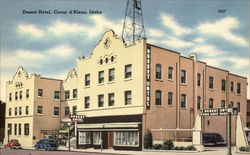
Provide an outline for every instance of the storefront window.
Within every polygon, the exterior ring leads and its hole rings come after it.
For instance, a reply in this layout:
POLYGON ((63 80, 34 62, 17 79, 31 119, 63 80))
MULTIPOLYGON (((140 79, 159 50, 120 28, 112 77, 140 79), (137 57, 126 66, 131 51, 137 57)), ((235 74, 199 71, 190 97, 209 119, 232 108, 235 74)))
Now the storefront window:
POLYGON ((115 132, 115 144, 113 145, 128 146, 138 146, 139 144, 139 133, 137 132, 115 132))
POLYGON ((93 143, 96 144, 101 144, 101 132, 93 132, 93 143))
POLYGON ((79 132, 79 144, 90 144, 91 140, 90 132, 79 132))

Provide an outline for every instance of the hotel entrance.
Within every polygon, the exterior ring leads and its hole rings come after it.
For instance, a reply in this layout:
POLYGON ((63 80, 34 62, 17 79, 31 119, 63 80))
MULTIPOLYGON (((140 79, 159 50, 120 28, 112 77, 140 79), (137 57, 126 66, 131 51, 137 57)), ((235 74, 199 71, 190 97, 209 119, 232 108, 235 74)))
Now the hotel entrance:
POLYGON ((114 132, 110 131, 108 133, 108 149, 112 149, 113 147, 114 138, 113 133, 114 132))

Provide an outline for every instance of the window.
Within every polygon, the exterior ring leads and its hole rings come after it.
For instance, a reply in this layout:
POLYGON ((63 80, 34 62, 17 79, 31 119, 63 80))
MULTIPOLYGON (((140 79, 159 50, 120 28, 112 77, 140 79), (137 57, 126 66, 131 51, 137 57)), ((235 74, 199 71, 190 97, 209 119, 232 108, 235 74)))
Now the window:
POLYGON ((59 107, 54 107, 54 116, 59 116, 59 107))
POLYGON ((12 93, 9 93, 9 101, 12 101, 12 93))
POLYGON ((111 69, 109 69, 109 82, 116 80, 115 79, 115 69, 113 68, 111 69))
POLYGON ((17 124, 19 125, 19 131, 18 129, 19 133, 18 131, 19 135, 21 135, 21 124, 17 124))
POLYGON ((19 99, 22 99, 22 91, 20 91, 19 94, 19 99))
POLYGON ((201 109, 201 97, 199 96, 197 96, 197 109, 201 109))
POLYGON ((66 109, 65 110, 64 115, 66 116, 70 114, 70 110, 68 106, 64 108, 66 109))
POLYGON ((213 77, 209 76, 209 89, 214 89, 213 82, 213 77))
POLYGON ((29 113, 29 106, 26 106, 25 110, 25 114, 28 115, 29 113))
POLYGON ((168 94, 168 105, 171 106, 173 105, 173 94, 174 93, 170 92, 168 94))
POLYGON ((15 117, 17 114, 17 107, 15 107, 15 117))
POLYGON ((15 92, 15 100, 18 100, 18 92, 15 92))
POLYGON ((197 75, 197 86, 199 86, 200 88, 201 84, 201 74, 199 72, 197 75))
POLYGON ((213 99, 211 97, 209 100, 209 108, 213 108, 213 99))
POLYGON ((38 96, 41 97, 43 96, 43 89, 38 89, 38 96))
POLYGON ((14 135, 17 135, 17 124, 14 124, 14 135))
POLYGON ((99 95, 98 96, 98 107, 103 107, 104 105, 104 96, 105 95, 101 94, 99 95))
POLYGON ((114 106, 114 101, 115 103, 114 97, 114 93, 109 93, 108 96, 108 105, 110 106, 114 106))
POLYGON ((60 99, 60 91, 54 91, 54 99, 60 99))
POLYGON ((100 59, 100 65, 104 64, 103 63, 103 59, 100 59))
POLYGON ((12 135, 12 124, 10 123, 8 123, 8 131, 9 135, 12 135))
POLYGON ((70 97, 70 91, 68 90, 66 91, 65 92, 65 100, 69 99, 70 97))
POLYGON ((84 99, 84 105, 85 109, 89 108, 90 106, 90 97, 88 96, 87 95, 84 99))
POLYGON ((13 109, 9 108, 9 116, 11 116, 11 110, 13 109))
POLYGON ((89 86, 90 84, 90 74, 85 74, 85 86, 89 86))
POLYGON ((29 98, 29 89, 26 89, 26 98, 29 98))
POLYGON ((181 94, 181 108, 186 108, 186 94, 181 94))
POLYGON ((93 143, 96 144, 101 144, 101 132, 93 132, 93 143))
POLYGON ((80 137, 78 137, 79 143, 80 144, 90 144, 91 142, 91 133, 89 132, 79 132, 78 136, 80 137))
POLYGON ((73 89, 73 98, 76 98, 77 96, 77 89, 73 89))
POLYGON ((139 133, 135 131, 127 132, 129 131, 123 131, 119 132, 114 132, 114 145, 119 146, 138 146, 139 144, 139 133))
POLYGON ((105 62, 108 63, 108 58, 105 58, 105 62))
POLYGON ((173 67, 169 67, 168 70, 168 78, 169 80, 173 80, 173 67))
POLYGON ((99 71, 98 76, 98 83, 101 84, 99 83, 104 83, 104 71, 99 71))
POLYGON ((43 112, 43 107, 41 106, 37 106, 37 114, 42 114, 43 112))
POLYGON ((221 108, 225 108, 225 100, 221 100, 221 108))
POLYGON ((237 102, 237 109, 239 113, 240 111, 240 102, 237 102))
POLYGON ((126 91, 124 92, 125 100, 125 105, 129 105, 132 104, 132 91, 126 91))
POLYGON ((130 65, 125 65, 125 78, 131 78, 132 76, 132 64, 128 64, 130 65))
POLYGON ((222 91, 226 91, 226 80, 223 79, 221 82, 221 89, 222 91))
POLYGON ((234 82, 232 80, 231 83, 230 89, 233 93, 234 89, 234 82))
POLYGON ((229 107, 234 107, 234 102, 232 100, 229 107))
POLYGON ((185 70, 181 70, 181 82, 182 84, 186 84, 186 71, 185 70))
POLYGON ((162 79, 162 74, 161 76, 162 72, 162 68, 161 64, 156 64, 156 71, 155 78, 158 79, 162 79))
POLYGON ((19 107, 19 115, 22 115, 22 107, 19 107))
POLYGON ((161 105, 162 103, 162 91, 160 90, 156 90, 155 97, 155 104, 157 105, 161 105))
POLYGON ((114 60, 114 56, 111 56, 111 62, 115 61, 114 60))
POLYGON ((29 134, 29 125, 30 124, 26 123, 24 125, 24 135, 28 136, 29 134))
POLYGON ((77 112, 77 106, 73 106, 73 115, 76 115, 77 114, 76 110, 77 112))
POLYGON ((237 83, 237 94, 241 94, 241 84, 239 83, 237 83))

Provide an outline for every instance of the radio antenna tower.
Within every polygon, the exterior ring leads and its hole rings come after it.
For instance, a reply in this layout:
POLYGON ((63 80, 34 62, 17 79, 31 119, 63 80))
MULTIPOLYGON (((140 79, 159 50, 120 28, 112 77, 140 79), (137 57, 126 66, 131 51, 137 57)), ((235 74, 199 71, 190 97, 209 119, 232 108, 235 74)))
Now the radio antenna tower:
POLYGON ((141 0, 127 0, 126 12, 125 15, 124 22, 123 26, 122 37, 127 45, 129 45, 135 43, 135 40, 142 39, 140 38, 145 38, 145 32, 143 20, 143 16, 142 9, 141 0))

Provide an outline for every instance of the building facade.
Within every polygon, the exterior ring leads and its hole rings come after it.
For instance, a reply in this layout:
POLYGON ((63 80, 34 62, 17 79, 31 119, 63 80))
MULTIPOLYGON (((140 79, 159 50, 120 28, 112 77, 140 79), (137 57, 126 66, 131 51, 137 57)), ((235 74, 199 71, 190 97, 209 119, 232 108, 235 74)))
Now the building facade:
POLYGON ((0 143, 3 143, 4 138, 5 134, 4 136, 5 126, 5 117, 6 103, 5 103, 0 100, 0 143))
POLYGON ((12 80, 7 82, 6 89, 6 104, 5 137, 4 142, 7 143, 11 139, 18 139, 22 146, 34 146, 35 142, 42 138, 56 134, 60 126, 60 100, 54 97, 56 91, 60 91, 62 82, 61 80, 51 79, 42 77, 36 74, 29 75, 23 68, 24 67, 19 67, 14 75, 12 80))

